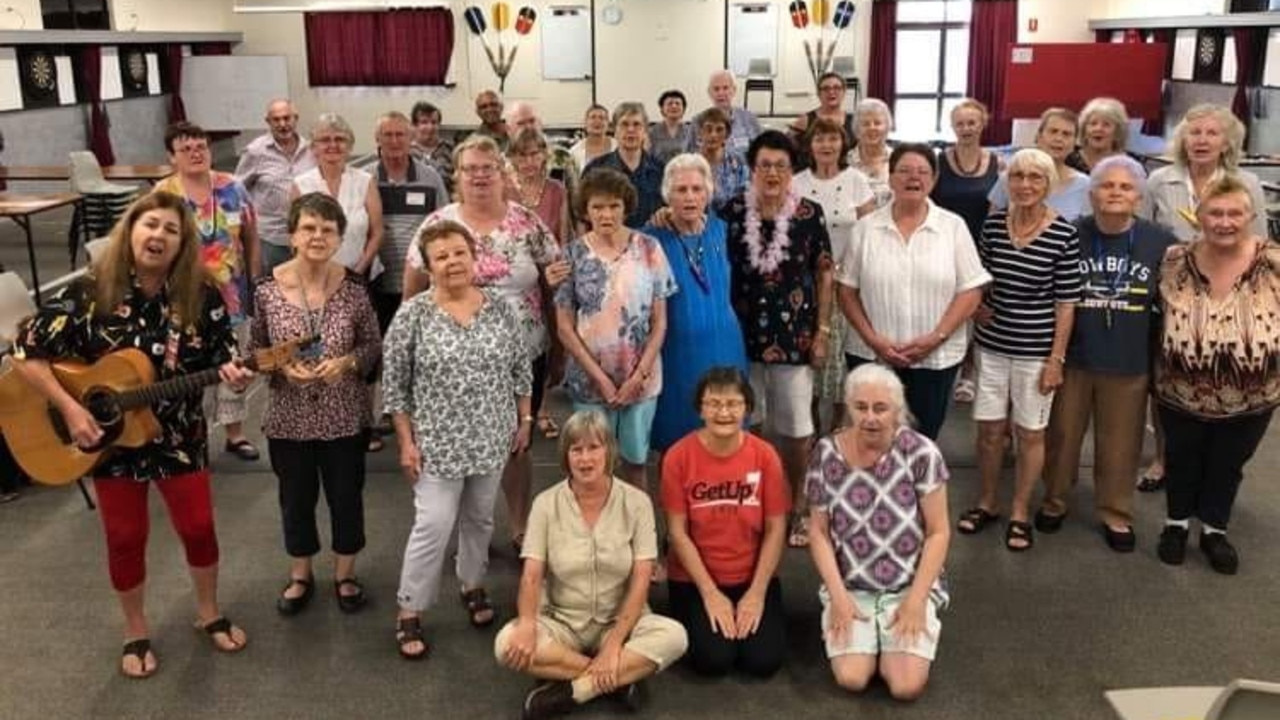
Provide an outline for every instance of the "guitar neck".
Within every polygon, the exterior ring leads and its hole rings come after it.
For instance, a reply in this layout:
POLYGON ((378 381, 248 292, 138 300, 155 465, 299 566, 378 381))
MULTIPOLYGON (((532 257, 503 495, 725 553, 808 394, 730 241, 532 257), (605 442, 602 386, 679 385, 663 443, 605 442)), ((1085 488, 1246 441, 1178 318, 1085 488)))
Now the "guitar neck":
POLYGON ((129 410, 152 405, 158 402, 193 394, 210 385, 216 384, 220 381, 219 368, 210 369, 169 379, 119 394, 117 400, 123 410, 129 410))

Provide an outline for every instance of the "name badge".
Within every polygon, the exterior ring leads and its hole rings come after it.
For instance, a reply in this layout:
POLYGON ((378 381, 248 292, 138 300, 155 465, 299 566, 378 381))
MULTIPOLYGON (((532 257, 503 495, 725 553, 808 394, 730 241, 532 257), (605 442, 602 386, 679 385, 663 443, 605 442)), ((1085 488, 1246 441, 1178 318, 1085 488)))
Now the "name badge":
POLYGON ((411 206, 425 206, 426 202, 426 194, 423 192, 406 192, 405 197, 405 204, 411 206))
POLYGON ((224 216, 228 225, 239 225, 241 216, 240 212, 236 211, 225 212, 224 216))

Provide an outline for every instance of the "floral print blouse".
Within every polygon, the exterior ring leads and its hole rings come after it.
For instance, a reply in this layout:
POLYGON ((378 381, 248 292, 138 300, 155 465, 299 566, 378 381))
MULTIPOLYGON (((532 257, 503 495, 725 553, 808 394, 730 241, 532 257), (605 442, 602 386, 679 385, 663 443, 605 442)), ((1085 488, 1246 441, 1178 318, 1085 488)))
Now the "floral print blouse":
MULTIPOLYGON (((493 288, 512 308, 532 359, 542 355, 549 347, 546 314, 540 280, 542 268, 559 259, 560 250, 555 239, 536 213, 517 203, 509 202, 507 215, 497 229, 485 236, 473 231, 477 239, 475 273, 476 286, 493 288)), ((424 227, 443 220, 451 220, 466 225, 461 216, 461 204, 454 203, 437 210, 424 221, 424 227)), ((426 265, 418 244, 414 243, 410 248, 406 260, 411 267, 425 272, 426 265)))
POLYGON ((1192 246, 1175 246, 1168 251, 1161 266, 1159 294, 1164 318, 1162 335, 1157 349, 1155 389, 1159 402, 1208 421, 1267 411, 1280 405, 1280 269, 1280 245, 1269 242, 1259 248, 1253 262, 1227 296, 1219 301, 1210 297, 1209 282, 1197 265, 1192 246))
POLYGON ((270 376, 270 401, 263 420, 263 432, 269 438, 292 440, 332 440, 357 435, 369 425, 371 406, 368 386, 364 378, 376 365, 381 356, 381 342, 378 325, 365 282, 349 270, 340 286, 323 306, 308 311, 289 302, 277 280, 270 276, 258 283, 255 292, 256 313, 251 326, 251 348, 258 348, 319 334, 321 342, 306 359, 318 361, 353 354, 357 362, 357 373, 345 375, 334 383, 319 382, 303 385, 292 383, 281 371, 270 376))
POLYGON ((245 305, 249 295, 244 236, 248 228, 256 227, 256 214, 249 195, 243 184, 231 174, 213 171, 211 175, 212 193, 208 201, 200 205, 186 195, 180 177, 172 174, 155 185, 154 192, 165 192, 184 198, 187 206, 193 213, 201 243, 201 257, 203 264, 215 281, 233 325, 238 325, 246 320, 249 312, 245 305))
POLYGON ((409 414, 423 459, 424 471, 438 478, 454 479, 501 470, 506 460, 519 423, 517 397, 532 394, 531 363, 513 311, 492 288, 484 289, 485 302, 465 326, 437 306, 433 288, 402 304, 384 338, 383 392, 385 412, 409 414))
MULTIPOLYGON (((719 213, 728 225, 728 252, 733 270, 731 300, 743 329, 748 359, 752 362, 801 365, 809 363, 811 348, 818 329, 818 279, 820 273, 833 267, 830 239, 824 223, 822 208, 809 200, 800 198, 788 229, 790 244, 784 259, 775 271, 763 274, 751 265, 746 240, 746 204, 744 195, 738 195, 719 213)), ((762 245, 773 243, 774 222, 761 221, 762 245)))
MULTIPOLYGON (((597 254, 587 236, 576 239, 566 249, 572 270, 570 278, 557 288, 555 300, 557 307, 576 311, 576 332, 592 356, 615 385, 619 386, 633 373, 641 358, 649 338, 654 305, 676 293, 677 287, 664 252, 656 238, 633 231, 619 257, 607 260, 597 254)), ((565 382, 572 399, 584 403, 602 403, 598 390, 584 368, 570 356, 567 361, 565 382)), ((662 388, 662 370, 660 356, 655 362, 639 401, 657 397, 662 388)))
MULTIPOLYGON (((238 354, 227 311, 216 287, 204 286, 204 300, 199 324, 175 322, 165 290, 149 298, 135 286, 109 315, 95 316, 96 298, 93 278, 84 277, 63 288, 21 327, 14 349, 15 357, 53 361, 73 359, 91 363, 114 351, 133 348, 143 351, 155 367, 157 381, 219 367, 238 354)), ((154 404, 151 408, 161 426, 161 437, 140 448, 115 450, 94 472, 96 477, 149 481, 198 470, 207 465, 207 429, 202 406, 203 393, 198 391, 154 404)))

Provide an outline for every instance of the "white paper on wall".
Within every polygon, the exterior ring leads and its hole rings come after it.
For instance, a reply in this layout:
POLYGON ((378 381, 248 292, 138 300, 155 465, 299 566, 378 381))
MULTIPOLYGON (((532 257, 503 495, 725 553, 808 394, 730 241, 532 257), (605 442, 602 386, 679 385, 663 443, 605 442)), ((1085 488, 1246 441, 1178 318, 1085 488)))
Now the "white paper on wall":
POLYGON ((1229 35, 1225 38, 1222 54, 1223 60, 1221 70, 1221 82, 1225 84, 1235 85, 1237 79, 1238 65, 1238 59, 1236 53, 1234 38, 1229 35))
POLYGON ((542 76, 544 80, 590 80, 592 69, 591 46, 591 11, 586 5, 553 5, 544 10, 540 19, 541 34, 542 76))
POLYGON ((54 57, 57 76, 59 105, 74 105, 76 101, 74 70, 70 56, 60 55, 54 57))
POLYGON ((160 70, 157 53, 146 53, 146 59, 148 70, 148 94, 154 96, 161 94, 160 70))
POLYGON ((767 61, 773 76, 778 73, 778 31, 777 6, 772 2, 733 3, 729 10, 728 47, 729 68, 735 76, 746 77, 753 61, 767 61))
POLYGON ((1192 80, 1194 73, 1194 64, 1196 48, 1196 29, 1178 30, 1175 37, 1171 79, 1176 80, 1192 80))
POLYGON ((11 47, 0 48, 0 110, 15 110, 23 108, 19 71, 15 48, 11 47))
POLYGON ((123 98, 123 89, 117 47, 102 47, 101 52, 101 62, 100 87, 101 99, 105 101, 123 98))
POLYGON ((1269 31, 1266 49, 1263 77, 1263 84, 1267 86, 1280 86, 1280 29, 1273 28, 1269 31))

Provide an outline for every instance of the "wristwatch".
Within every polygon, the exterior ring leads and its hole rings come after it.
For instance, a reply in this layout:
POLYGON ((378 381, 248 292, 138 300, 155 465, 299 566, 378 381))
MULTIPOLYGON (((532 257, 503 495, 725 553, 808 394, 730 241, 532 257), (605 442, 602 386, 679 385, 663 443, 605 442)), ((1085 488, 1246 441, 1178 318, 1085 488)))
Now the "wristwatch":
POLYGON ((523 415, 520 419, 520 423, 527 423, 532 424, 535 419, 533 415, 523 415))

